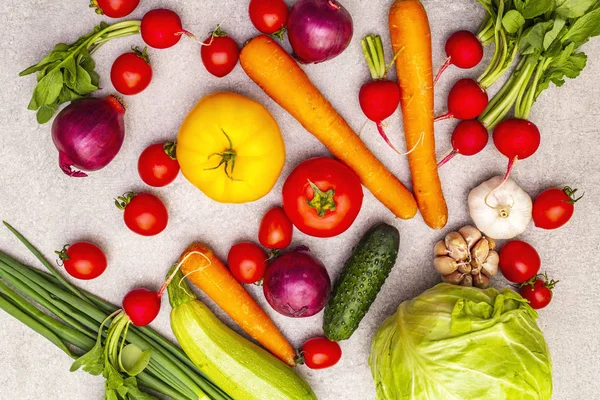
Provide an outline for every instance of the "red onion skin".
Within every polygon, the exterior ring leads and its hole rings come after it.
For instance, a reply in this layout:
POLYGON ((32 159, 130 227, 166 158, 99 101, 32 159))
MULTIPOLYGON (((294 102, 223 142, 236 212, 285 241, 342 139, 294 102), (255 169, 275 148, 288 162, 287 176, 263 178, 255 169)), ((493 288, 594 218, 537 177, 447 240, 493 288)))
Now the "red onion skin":
POLYGON ((73 170, 74 167, 88 171, 96 171, 108 165, 114 158, 122 146, 124 139, 124 117, 125 108, 113 95, 105 98, 86 98, 74 101, 60 112, 53 121, 52 130, 52 139, 59 153, 59 164, 64 173, 73 177, 88 176, 80 171, 73 170))
POLYGON ((295 59, 304 64, 322 62, 332 59, 344 51, 350 43, 353 35, 353 24, 351 15, 342 5, 335 0, 298 0, 291 9, 287 27, 289 40, 294 52, 295 59))
POLYGON ((263 282, 263 288, 266 299, 274 310, 286 316, 295 318, 308 317, 316 314, 324 308, 330 296, 331 288, 331 282, 327 271, 321 262, 315 258, 304 248, 300 248, 282 255, 274 260, 267 269, 263 282))

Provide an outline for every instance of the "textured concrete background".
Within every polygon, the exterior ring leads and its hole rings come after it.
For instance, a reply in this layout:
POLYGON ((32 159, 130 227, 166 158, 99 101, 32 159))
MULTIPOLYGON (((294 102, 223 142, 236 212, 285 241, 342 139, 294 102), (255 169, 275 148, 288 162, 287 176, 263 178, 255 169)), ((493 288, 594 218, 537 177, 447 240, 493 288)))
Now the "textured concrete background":
MULTIPOLYGON (((99 243, 107 252, 110 266, 101 278, 80 285, 116 303, 131 288, 142 285, 157 289, 168 267, 192 240, 206 241, 223 258, 232 244, 241 239, 255 240, 260 218, 269 207, 279 203, 282 183, 294 166, 309 156, 326 155, 328 151, 250 81, 239 66, 226 79, 215 79, 203 69, 195 42, 184 39, 172 49, 151 52, 155 79, 147 90, 138 96, 127 98, 126 139, 121 152, 109 166, 85 179, 70 179, 60 172, 48 125, 38 126, 34 113, 26 110, 35 78, 18 78, 18 72, 41 58, 58 41, 72 42, 103 19, 87 8, 88 0, 5 0, 0 3, 3 36, 0 45, 2 155, 0 159, 0 217, 12 223, 49 257, 65 243, 86 239, 99 243), (151 142, 174 138, 181 121, 200 97, 218 90, 235 90, 261 102, 273 113, 283 132, 288 156, 282 176, 270 194, 253 204, 225 205, 212 202, 180 176, 171 186, 153 191, 165 201, 171 215, 167 231, 151 239, 128 232, 112 198, 129 190, 147 190, 136 173, 137 155, 151 142)), ((550 346, 554 362, 555 399, 593 399, 599 397, 600 339, 598 283, 600 276, 597 264, 600 239, 597 200, 600 179, 597 136, 600 122, 600 38, 585 46, 590 61, 579 79, 543 93, 530 116, 542 131, 542 144, 536 155, 518 165, 513 177, 532 197, 549 186, 567 184, 586 190, 586 197, 579 203, 572 221, 559 231, 547 232, 531 226, 521 237, 536 246, 543 261, 543 269, 560 281, 552 305, 540 313, 539 323, 550 346)), ((458 157, 440 172, 450 212, 448 227, 440 233, 427 228, 419 215, 410 221, 397 220, 367 192, 363 208, 353 227, 335 239, 314 239, 295 232, 295 244, 307 244, 335 277, 361 234, 377 220, 395 224, 401 232, 400 255, 396 267, 354 337, 342 344, 344 357, 337 367, 324 371, 297 370, 311 383, 320 399, 374 399, 374 390, 367 362, 370 340, 378 325, 401 303, 435 284, 439 279, 432 269, 431 246, 446 232, 470 222, 465 201, 469 190, 484 180, 503 172, 507 161, 491 145, 475 158, 458 157)), ((36 333, 0 311, 0 400, 49 400, 102 399, 103 380, 82 372, 68 373, 71 360, 36 333)), ((357 101, 358 88, 369 76, 361 53, 359 39, 370 32, 381 33, 390 56, 386 19, 390 0, 343 1, 355 19, 355 36, 349 48, 337 58, 322 65, 306 66, 307 73, 357 131, 365 121, 357 101)), ((139 18, 152 7, 167 6, 180 13, 185 28, 203 37, 219 22, 240 44, 256 33, 246 15, 247 0, 186 1, 144 1, 131 17, 139 18)), ((484 13, 474 0, 438 1, 425 1, 433 31, 434 66, 444 62, 443 41, 455 29, 477 29, 484 13)), ((380 139, 371 123, 362 130, 363 140, 404 183, 410 182, 406 159, 395 156, 380 139)), ((138 36, 109 43, 95 54, 104 95, 114 91, 108 78, 111 62, 132 45, 143 45, 138 36)), ((298 321, 270 313, 292 343, 298 346, 306 339, 321 332, 322 314, 298 321)), ((460 76, 477 76, 480 70, 462 72, 452 68, 438 85, 436 112, 443 112, 448 88, 460 76)), ((4 229, 0 229, 0 248, 33 264, 32 256, 4 229)), ((437 125, 438 155, 450 151, 449 138, 454 122, 444 122, 437 125)), ((391 140, 403 147, 399 112, 387 120, 391 140)), ((171 338, 167 303, 153 326, 171 338)), ((267 305, 258 288, 249 287, 262 304, 267 305)), ((208 300, 208 305, 229 324, 233 324, 208 300)), ((495 278, 494 285, 504 287, 507 282, 495 278)))

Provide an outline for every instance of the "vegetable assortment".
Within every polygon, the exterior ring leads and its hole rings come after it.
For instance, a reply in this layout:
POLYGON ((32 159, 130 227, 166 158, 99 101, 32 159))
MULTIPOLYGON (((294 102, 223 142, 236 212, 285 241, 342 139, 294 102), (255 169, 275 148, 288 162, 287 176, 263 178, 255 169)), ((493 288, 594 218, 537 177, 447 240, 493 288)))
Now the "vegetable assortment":
MULTIPOLYGON (((49 270, 48 274, 26 266, 0 251, 0 308, 44 336, 75 360, 70 371, 81 369, 93 375, 104 375, 106 400, 155 399, 147 390, 175 399, 317 399, 312 389, 292 368, 302 364, 311 369, 334 368, 343 356, 339 342, 352 339, 398 261, 400 234, 397 228, 382 221, 365 232, 332 285, 329 268, 304 246, 292 247, 295 229, 308 236, 327 238, 344 234, 358 218, 363 204, 363 185, 398 218, 411 219, 419 210, 427 226, 441 230, 449 220, 438 169, 458 154, 473 157, 486 147, 491 129, 495 148, 508 159, 507 171, 474 187, 467 196, 468 210, 473 223, 448 234, 434 246, 430 261, 444 282, 405 302, 379 328, 372 339, 369 363, 379 399, 456 398, 518 398, 551 399, 552 369, 549 351, 536 321, 536 310, 549 306, 557 282, 541 271, 542 259, 532 244, 514 238, 524 232, 532 219, 536 227, 550 231, 566 224, 573 215, 577 189, 548 188, 534 200, 509 177, 516 162, 535 155, 543 135, 529 118, 532 105, 552 82, 557 86, 579 75, 588 58, 578 48, 600 32, 600 1, 478 1, 487 12, 479 33, 457 30, 445 43, 446 60, 433 77, 430 24, 420 0, 393 0, 388 16, 393 59, 386 64, 382 36, 370 34, 360 42, 372 79, 359 88, 359 106, 397 156, 408 156, 413 194, 386 168, 312 82, 300 64, 322 63, 338 56, 351 44, 354 29, 351 13, 337 0, 296 0, 290 10, 283 0, 248 0, 247 18, 261 34, 241 45, 218 25, 203 41, 184 28, 179 14, 169 9, 152 9, 140 19, 100 25, 71 44, 60 43, 39 62, 20 73, 38 75, 29 106, 41 125, 54 117, 51 136, 59 154, 59 166, 66 175, 81 178, 110 164, 125 141, 124 102, 115 96, 89 97, 101 85, 92 54, 111 39, 140 34, 147 47, 122 54, 112 64, 110 79, 115 91, 127 96, 140 94, 154 78, 147 49, 167 49, 187 36, 199 45, 200 58, 211 79, 229 76, 239 61, 246 75, 331 151, 332 157, 309 158, 299 163, 286 178, 281 189, 281 205, 271 205, 262 218, 255 238, 238 242, 229 249, 226 266, 208 246, 194 241, 181 255, 158 291, 138 286, 124 295, 120 309, 68 283, 18 231, 4 223, 49 270), (244 285, 262 285, 262 294, 271 310, 290 318, 323 318, 322 330, 295 349, 244 285), (482 62, 484 47, 494 44, 494 56, 478 80, 464 77, 455 82, 447 97, 447 113, 434 117, 434 86, 450 65, 469 70, 482 62), (182 350, 147 327, 159 314, 165 290, 171 303, 171 327, 182 350), (458 119, 451 136, 452 151, 437 163, 433 123, 450 118, 458 119), (407 152, 401 155, 384 130, 383 122, 401 108, 407 152), (192 291, 188 281, 203 292, 258 344, 229 329, 192 291), (498 272, 515 285, 515 290, 489 288, 498 272), (487 90, 513 67, 511 74, 499 91, 489 98, 487 90), (385 79, 395 62, 397 82, 385 79), (287 36, 292 55, 279 42, 287 36)), ((245 203, 259 200, 275 187, 286 161, 286 150, 278 123, 264 105, 234 92, 214 92, 201 98, 182 123, 176 140, 151 144, 142 151, 136 163, 141 182, 158 189, 172 183, 180 173, 211 200, 223 203, 245 203)), ((130 192, 114 199, 129 230, 143 236, 155 236, 167 228, 170 213, 156 194, 130 192)), ((90 242, 77 242, 55 252, 68 275, 81 280, 99 279, 110 265, 102 249, 90 242)), ((90 6, 109 18, 124 18, 136 9, 140 0, 93 0, 90 6)))
POLYGON ((261 35, 249 41, 242 50, 240 56, 240 63, 247 75, 276 102, 298 120, 305 128, 322 142, 334 156, 351 168, 359 177, 366 188, 398 217, 408 219, 413 217, 417 210, 415 199, 408 189, 377 159, 343 118, 313 84, 307 75, 287 52, 271 38, 261 35), (324 126, 321 121, 331 121, 324 126))

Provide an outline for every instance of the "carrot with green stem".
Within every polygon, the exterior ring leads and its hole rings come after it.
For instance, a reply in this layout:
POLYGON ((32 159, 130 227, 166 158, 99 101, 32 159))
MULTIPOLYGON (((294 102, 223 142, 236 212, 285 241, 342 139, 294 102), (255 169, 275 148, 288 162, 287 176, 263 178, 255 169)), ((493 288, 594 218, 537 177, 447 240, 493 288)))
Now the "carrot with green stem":
POLYGON ((272 353, 290 366, 294 366, 296 353, 290 344, 261 307, 234 277, 228 269, 208 247, 199 243, 192 243, 180 257, 179 267, 187 279, 205 293, 247 333, 272 353))
POLYGON ((418 206, 424 220, 431 228, 440 229, 447 224, 447 207, 443 194, 436 161, 434 131, 434 104, 431 39, 429 23, 426 12, 419 0, 396 0, 390 9, 389 22, 391 41, 396 58, 396 67, 401 93, 400 105, 402 109, 406 147, 414 150, 408 154, 414 192, 418 206))
POLYGON ((247 75, 256 83, 276 102, 287 111, 326 146, 334 156, 355 171, 360 178, 363 185, 372 192, 374 196, 397 216, 404 219, 411 219, 416 213, 417 209, 415 200, 411 193, 371 152, 343 118, 316 87, 292 57, 273 39, 263 35, 250 40, 240 53, 240 63, 247 75))

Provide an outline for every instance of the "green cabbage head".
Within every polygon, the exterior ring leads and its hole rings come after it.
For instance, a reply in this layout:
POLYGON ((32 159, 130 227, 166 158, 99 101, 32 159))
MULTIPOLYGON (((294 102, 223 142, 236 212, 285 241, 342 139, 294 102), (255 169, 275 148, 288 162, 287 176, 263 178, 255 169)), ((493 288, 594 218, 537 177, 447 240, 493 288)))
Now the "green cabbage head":
POLYGON ((402 303, 395 314, 385 320, 373 339, 369 361, 379 400, 425 399, 430 400, 469 400, 473 399, 492 400, 500 399, 513 400, 550 400, 552 392, 551 361, 550 354, 542 333, 536 323, 537 314, 520 295, 509 289, 501 291, 491 288, 485 290, 442 283, 411 300, 402 303))

